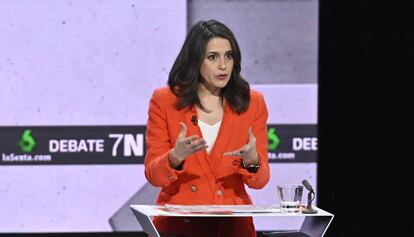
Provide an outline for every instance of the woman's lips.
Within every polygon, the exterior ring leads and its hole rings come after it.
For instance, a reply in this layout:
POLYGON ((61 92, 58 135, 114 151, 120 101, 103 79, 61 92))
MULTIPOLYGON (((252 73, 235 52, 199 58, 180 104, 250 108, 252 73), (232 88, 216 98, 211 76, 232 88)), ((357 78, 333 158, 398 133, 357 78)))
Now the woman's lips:
POLYGON ((225 80, 227 78, 227 74, 221 74, 217 76, 217 79, 221 80, 225 80))

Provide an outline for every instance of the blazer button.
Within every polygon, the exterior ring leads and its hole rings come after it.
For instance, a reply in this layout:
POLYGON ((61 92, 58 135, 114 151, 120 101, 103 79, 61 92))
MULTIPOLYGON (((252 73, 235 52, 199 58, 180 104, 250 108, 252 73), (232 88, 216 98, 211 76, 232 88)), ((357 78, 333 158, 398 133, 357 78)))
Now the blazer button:
POLYGON ((223 191, 221 190, 217 190, 217 192, 216 192, 218 196, 222 196, 223 195, 223 191))
POLYGON ((194 192, 198 191, 197 190, 197 189, 196 185, 192 185, 191 187, 191 191, 194 192))

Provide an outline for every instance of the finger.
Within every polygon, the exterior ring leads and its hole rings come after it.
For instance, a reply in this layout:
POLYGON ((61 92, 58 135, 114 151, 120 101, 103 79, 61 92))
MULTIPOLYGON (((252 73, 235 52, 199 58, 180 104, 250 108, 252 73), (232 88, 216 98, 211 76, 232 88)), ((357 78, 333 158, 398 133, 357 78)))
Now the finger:
POLYGON ((250 127, 248 131, 249 139, 251 141, 255 141, 256 138, 255 138, 252 127, 250 127))
POLYGON ((197 152, 201 150, 207 149, 208 147, 208 145, 206 144, 201 144, 197 146, 192 149, 194 151, 192 152, 197 152))
POLYGON ((241 154, 240 153, 236 151, 231 151, 233 152, 227 152, 222 155, 224 156, 240 156, 241 154))
POLYGON ((242 149, 238 149, 238 150, 227 152, 226 152, 222 155, 227 156, 240 156, 241 155, 240 152, 242 149))
POLYGON ((181 130, 178 136, 178 138, 185 138, 185 136, 187 132, 187 126, 182 122, 180 122, 181 128, 181 130))
POLYGON ((184 143, 186 144, 190 144, 195 141, 199 139, 198 135, 195 135, 188 137, 184 139, 183 140, 184 143))
POLYGON ((203 149, 203 147, 207 146, 207 143, 205 142, 200 142, 196 144, 192 144, 191 146, 191 150, 196 151, 203 149))
POLYGON ((191 142, 191 147, 195 147, 197 146, 206 144, 206 141, 202 138, 191 142))

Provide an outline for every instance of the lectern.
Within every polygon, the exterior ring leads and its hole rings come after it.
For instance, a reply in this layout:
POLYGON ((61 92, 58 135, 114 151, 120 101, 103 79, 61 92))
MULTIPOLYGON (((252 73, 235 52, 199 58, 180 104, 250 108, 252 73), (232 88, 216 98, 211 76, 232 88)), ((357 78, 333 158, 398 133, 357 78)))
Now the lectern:
POLYGON ((161 237, 152 222, 152 217, 157 216, 184 217, 254 217, 263 216, 279 218, 304 217, 304 220, 299 230, 296 231, 311 237, 322 237, 325 233, 334 216, 334 215, 317 207, 313 207, 318 211, 316 214, 292 213, 287 213, 281 212, 279 206, 275 205, 131 205, 130 207, 142 228, 146 233, 154 237, 161 237))

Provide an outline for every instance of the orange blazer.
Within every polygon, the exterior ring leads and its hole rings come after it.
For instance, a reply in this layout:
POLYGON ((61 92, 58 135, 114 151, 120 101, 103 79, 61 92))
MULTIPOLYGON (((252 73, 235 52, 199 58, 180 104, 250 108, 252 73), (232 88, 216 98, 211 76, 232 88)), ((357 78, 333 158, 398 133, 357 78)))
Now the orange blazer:
POLYGON ((269 181, 268 149, 267 120, 268 113, 262 94, 252 90, 250 104, 246 112, 239 114, 233 111, 227 103, 224 104, 224 113, 220 129, 210 155, 204 150, 196 153, 186 158, 182 170, 176 170, 170 167, 168 157, 169 152, 175 145, 176 140, 181 128, 179 122, 184 122, 188 128, 186 136, 196 135, 203 137, 197 123, 191 121, 193 117, 198 117, 195 107, 176 110, 177 98, 167 86, 154 91, 153 95, 150 101, 146 137, 147 151, 145 161, 145 174, 148 181, 153 185, 161 188, 156 204, 215 204, 219 205, 236 204, 253 204, 245 189, 245 183, 249 188, 258 189, 263 188, 269 181), (249 126, 253 128, 253 132, 256 138, 256 147, 259 158, 260 167, 256 173, 250 173, 242 167, 240 158, 235 156, 223 156, 223 153, 238 149, 249 142, 248 133, 249 126))

